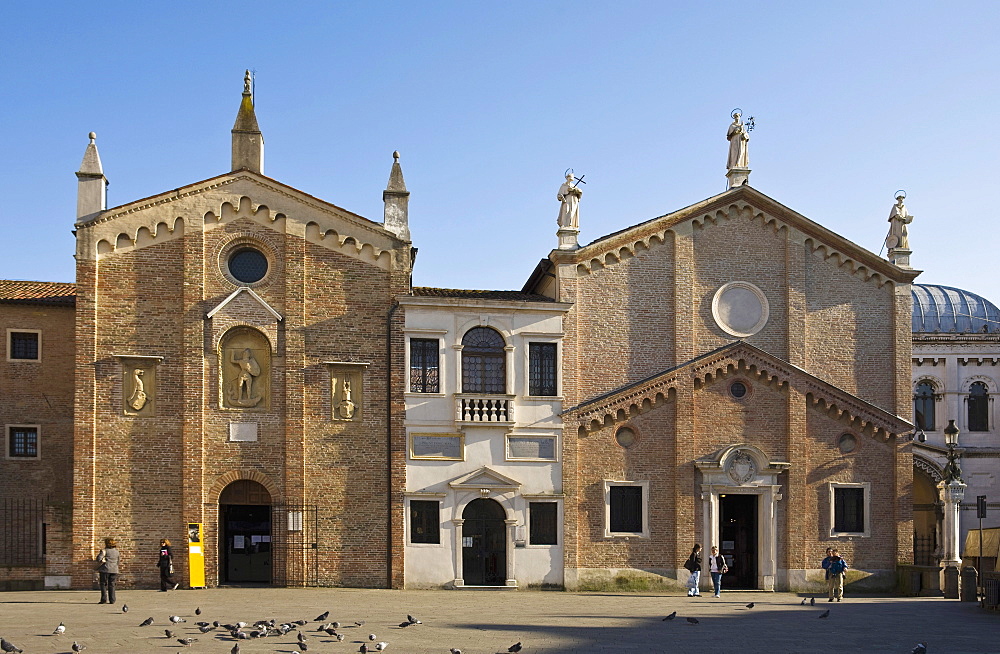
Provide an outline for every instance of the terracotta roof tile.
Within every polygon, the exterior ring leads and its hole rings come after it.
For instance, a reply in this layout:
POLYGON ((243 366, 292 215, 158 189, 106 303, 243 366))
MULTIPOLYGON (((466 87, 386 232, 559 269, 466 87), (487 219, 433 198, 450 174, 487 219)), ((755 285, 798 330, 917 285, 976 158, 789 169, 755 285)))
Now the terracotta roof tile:
POLYGON ((41 304, 75 306, 76 298, 76 285, 72 283, 8 280, 0 280, 0 303, 9 304, 41 304))
POLYGON ((443 297, 477 299, 506 300, 538 302, 554 302, 552 299, 538 294, 509 290, 485 290, 451 289, 427 287, 412 287, 412 295, 420 297, 443 297))

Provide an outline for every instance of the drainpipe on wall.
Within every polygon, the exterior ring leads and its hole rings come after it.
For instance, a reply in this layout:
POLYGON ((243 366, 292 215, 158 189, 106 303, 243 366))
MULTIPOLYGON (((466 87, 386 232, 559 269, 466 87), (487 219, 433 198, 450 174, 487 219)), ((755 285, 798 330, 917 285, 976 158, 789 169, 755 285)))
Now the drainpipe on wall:
POLYGON ((392 589, 393 577, 392 565, 393 561, 392 500, 392 411, 392 356, 393 352, 392 343, 392 320, 395 312, 399 306, 398 302, 394 301, 387 315, 386 332, 386 431, 387 441, 386 445, 387 467, 386 497, 387 503, 387 544, 386 559, 387 589, 392 589))

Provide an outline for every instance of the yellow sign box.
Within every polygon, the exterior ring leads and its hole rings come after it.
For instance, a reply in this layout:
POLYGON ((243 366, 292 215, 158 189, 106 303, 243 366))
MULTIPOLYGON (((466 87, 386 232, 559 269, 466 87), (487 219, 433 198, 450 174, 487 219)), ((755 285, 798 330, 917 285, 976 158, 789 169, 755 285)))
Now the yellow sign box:
POLYGON ((188 523, 189 574, 189 587, 194 588, 206 588, 205 579, 204 546, 203 527, 202 523, 188 523))

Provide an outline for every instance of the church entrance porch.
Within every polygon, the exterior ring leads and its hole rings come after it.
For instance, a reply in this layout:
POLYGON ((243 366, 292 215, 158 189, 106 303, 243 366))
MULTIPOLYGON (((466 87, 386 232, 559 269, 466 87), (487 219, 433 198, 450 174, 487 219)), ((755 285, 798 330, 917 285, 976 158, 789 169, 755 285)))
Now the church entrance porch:
POLYGON ((466 586, 505 586, 507 577, 506 562, 507 557, 506 514, 502 506, 492 499, 478 499, 469 503, 463 511, 462 538, 462 556, 464 580, 466 586))
POLYGON ((719 552, 724 556, 729 569, 723 577, 723 587, 729 589, 757 589, 757 510, 758 496, 742 494, 720 494, 719 552))
POLYGON ((219 499, 220 533, 219 579, 222 584, 257 583, 272 583, 271 522, 271 498, 264 486, 256 482, 248 480, 238 480, 228 485, 223 491, 219 499))

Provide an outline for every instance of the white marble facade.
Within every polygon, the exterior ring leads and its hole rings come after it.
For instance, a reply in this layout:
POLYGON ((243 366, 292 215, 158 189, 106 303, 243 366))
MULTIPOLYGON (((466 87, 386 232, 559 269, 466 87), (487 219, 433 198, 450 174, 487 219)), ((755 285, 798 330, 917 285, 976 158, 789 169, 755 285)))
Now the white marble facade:
POLYGON ((414 295, 398 298, 404 310, 407 370, 406 392, 405 579, 406 588, 498 586, 513 587, 563 584, 563 510, 561 453, 561 348, 563 318, 569 306, 514 292, 477 292, 414 288, 414 295), (495 368, 493 387, 478 386, 471 381, 471 349, 462 342, 473 329, 473 335, 499 336, 503 363, 502 382, 495 368), (531 387, 530 359, 548 354, 552 360, 541 366, 547 373, 545 388, 531 387), (481 521, 481 510, 495 512, 481 521), (532 509, 538 513, 533 534, 532 509), (470 370, 463 379, 463 362, 470 370))
MULTIPOLYGON (((1000 431, 995 400, 1000 385, 1000 310, 991 302, 970 292, 948 287, 914 284, 913 289, 914 303, 913 324, 912 377, 915 401, 914 421, 918 428, 923 427, 924 439, 918 435, 915 441, 914 460, 916 471, 939 485, 948 459, 943 430, 952 419, 960 430, 957 450, 963 479, 967 485, 959 517, 960 534, 959 547, 962 553, 968 531, 979 527, 975 509, 977 495, 986 495, 989 504, 1000 503, 1000 431), (933 391, 932 400, 920 398, 929 391, 933 391)), ((986 528, 1000 526, 1000 512, 992 508, 983 524, 986 528)), ((942 538, 940 523, 942 516, 938 511, 937 557, 941 556, 942 538)), ((943 492, 938 487, 936 500, 940 504, 943 492)), ((921 508, 917 499, 917 517, 921 508)))

